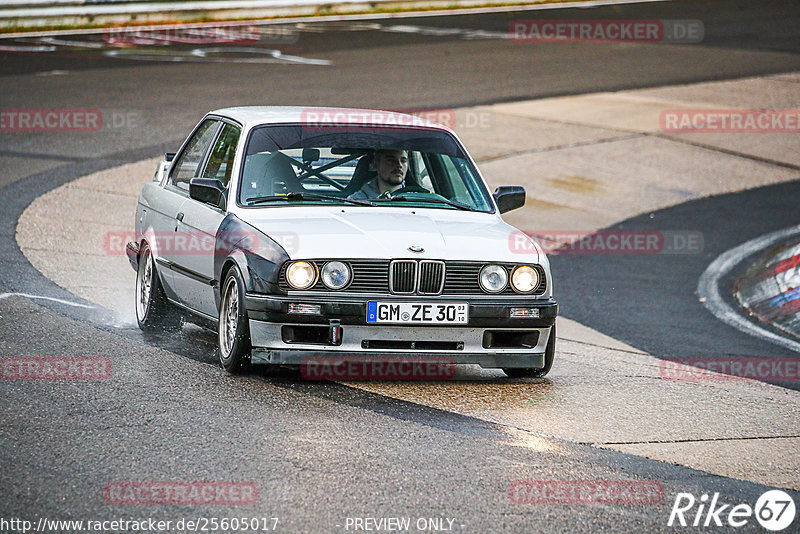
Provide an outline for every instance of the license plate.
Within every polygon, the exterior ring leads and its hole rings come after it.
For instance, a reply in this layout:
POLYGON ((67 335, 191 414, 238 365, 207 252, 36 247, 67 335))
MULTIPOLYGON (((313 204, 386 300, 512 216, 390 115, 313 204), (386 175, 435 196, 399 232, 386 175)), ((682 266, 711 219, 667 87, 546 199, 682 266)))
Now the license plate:
POLYGON ((368 301, 366 323, 416 324, 468 324, 468 303, 427 303, 368 301))

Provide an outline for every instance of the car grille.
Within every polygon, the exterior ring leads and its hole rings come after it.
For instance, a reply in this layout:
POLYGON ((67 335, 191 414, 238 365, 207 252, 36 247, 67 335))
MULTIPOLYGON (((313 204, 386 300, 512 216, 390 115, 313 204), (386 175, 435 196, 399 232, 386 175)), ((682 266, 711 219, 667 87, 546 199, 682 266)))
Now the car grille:
POLYGON ((445 266, 444 262, 427 260, 418 261, 414 260, 395 260, 390 263, 390 292, 396 294, 410 294, 437 295, 441 293, 444 284, 445 266))
MULTIPOLYGON (((383 260, 336 260, 348 263, 353 270, 353 279, 350 285, 336 293, 365 293, 439 295, 489 295, 481 289, 479 281, 480 270, 487 262, 472 262, 417 260, 396 260, 391 262, 383 260), (414 290, 416 283, 418 287, 414 290)), ((545 292, 547 283, 542 266, 534 265, 540 276, 539 286, 530 294, 539 296, 545 292)), ((284 265, 279 274, 279 287, 285 291, 295 291, 288 285, 285 274, 287 265, 284 265)), ((306 291, 319 292, 331 292, 319 279, 314 286, 306 291)), ((509 285, 501 294, 517 294, 509 285)), ((331 260, 315 260, 320 269, 324 263, 331 260)), ((515 265, 502 263, 510 273, 515 265)))
MULTIPOLYGON (((376 291, 387 292, 389 284, 388 265, 386 261, 347 261, 353 271, 353 280, 345 290, 352 292, 369 292, 376 291)), ((328 290, 321 281, 316 283, 313 289, 328 290)))
POLYGON ((424 260, 419 263, 419 273, 418 294, 435 295, 441 293, 444 285, 445 269, 445 263, 440 261, 430 261, 424 260))
POLYGON ((391 262, 390 292, 398 294, 413 294, 416 284, 416 273, 417 263, 412 260, 401 260, 391 262))

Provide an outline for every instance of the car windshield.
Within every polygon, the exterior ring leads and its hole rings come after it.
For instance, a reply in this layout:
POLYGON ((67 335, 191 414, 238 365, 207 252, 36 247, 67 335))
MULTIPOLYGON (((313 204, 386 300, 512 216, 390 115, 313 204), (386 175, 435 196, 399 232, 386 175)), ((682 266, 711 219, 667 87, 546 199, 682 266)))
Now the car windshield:
POLYGON ((492 207, 488 192, 463 148, 452 135, 437 129, 335 125, 331 126, 265 126, 253 129, 248 140, 238 196, 239 204, 246 206, 272 207, 288 204, 357 204, 368 206, 424 207, 445 209, 490 212, 492 207), (388 178, 380 179, 393 173, 397 176, 388 188, 388 178))

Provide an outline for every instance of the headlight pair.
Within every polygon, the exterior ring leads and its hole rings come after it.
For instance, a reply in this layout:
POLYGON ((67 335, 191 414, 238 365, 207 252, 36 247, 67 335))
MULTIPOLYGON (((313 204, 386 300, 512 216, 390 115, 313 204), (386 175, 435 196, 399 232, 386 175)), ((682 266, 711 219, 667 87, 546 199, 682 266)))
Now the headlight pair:
MULTIPOLYGON (((483 290, 489 293, 500 293, 506 288, 509 282, 509 277, 507 269, 503 265, 491 264, 483 267, 480 273, 480 284, 483 290)), ((540 280, 539 272, 534 268, 528 265, 520 265, 513 268, 511 275, 511 285, 514 290, 519 293, 529 293, 533 291, 538 287, 540 280)))
POLYGON ((316 283, 319 276, 326 287, 336 290, 341 289, 348 285, 351 279, 351 271, 348 265, 339 261, 334 261, 326 262, 320 271, 314 262, 302 261, 297 261, 289 264, 286 271, 286 277, 287 281, 293 288, 302 290, 311 288, 316 283))

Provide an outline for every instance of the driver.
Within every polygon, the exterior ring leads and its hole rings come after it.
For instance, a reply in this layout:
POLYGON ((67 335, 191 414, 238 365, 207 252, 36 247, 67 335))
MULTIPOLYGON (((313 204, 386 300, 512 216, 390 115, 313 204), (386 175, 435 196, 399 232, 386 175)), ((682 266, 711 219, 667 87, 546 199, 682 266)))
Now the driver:
POLYGON ((408 153, 404 150, 377 149, 369 168, 377 172, 376 177, 363 185, 361 189, 352 194, 347 198, 356 200, 377 198, 383 195, 395 191, 405 186, 405 179, 408 168, 408 153))

